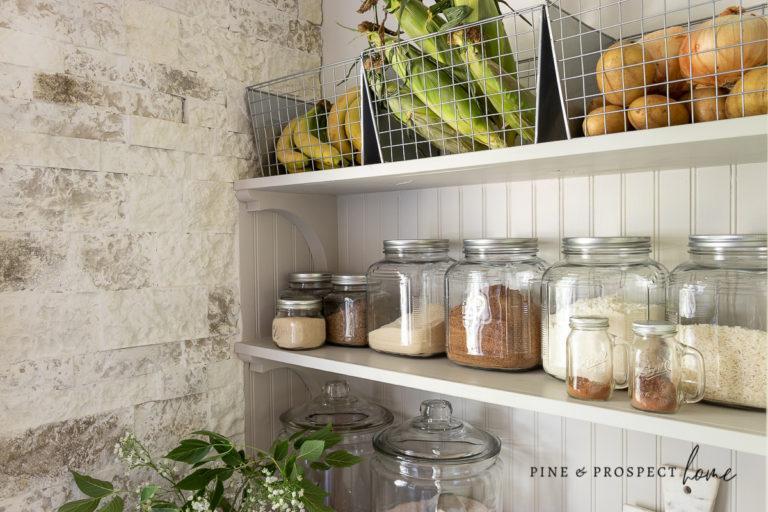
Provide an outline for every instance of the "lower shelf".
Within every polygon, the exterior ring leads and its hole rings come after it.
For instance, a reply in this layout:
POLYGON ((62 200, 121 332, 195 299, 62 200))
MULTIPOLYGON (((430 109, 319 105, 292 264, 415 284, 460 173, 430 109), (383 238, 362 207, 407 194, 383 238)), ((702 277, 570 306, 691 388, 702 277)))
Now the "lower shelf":
POLYGON ((766 455, 766 416, 765 412, 741 410, 704 404, 685 405, 680 413, 669 415, 645 413, 632 408, 625 392, 618 392, 610 402, 586 402, 573 399, 567 396, 564 383, 540 371, 513 373, 486 371, 455 365, 445 358, 416 359, 386 355, 369 349, 326 346, 310 351, 288 351, 277 348, 270 340, 236 343, 236 354, 246 362, 260 364, 271 362, 266 367, 292 366, 313 369, 479 401, 586 421, 761 455, 766 455))

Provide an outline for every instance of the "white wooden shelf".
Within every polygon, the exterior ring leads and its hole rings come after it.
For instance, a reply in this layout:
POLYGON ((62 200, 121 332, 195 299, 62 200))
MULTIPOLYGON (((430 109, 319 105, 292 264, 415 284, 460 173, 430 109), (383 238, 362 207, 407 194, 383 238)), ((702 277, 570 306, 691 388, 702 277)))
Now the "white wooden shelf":
POLYGON ((733 409, 704 404, 685 405, 680 413, 669 415, 645 413, 631 408, 626 392, 617 392, 610 402, 588 402, 572 399, 567 396, 564 383, 540 371, 512 373, 479 370, 455 365, 445 358, 416 359, 386 355, 369 349, 325 346, 315 350, 298 352, 281 350, 268 340, 236 344, 236 353, 258 371, 288 366, 320 370, 395 385, 586 421, 761 455, 766 454, 766 416, 764 412, 733 409))
POLYGON ((235 188, 241 201, 251 201, 250 192, 264 191, 331 195, 504 182, 548 177, 590 175, 653 169, 659 170, 747 163, 765 162, 768 154, 768 116, 760 116, 632 132, 472 153, 435 157, 411 161, 368 165, 360 167, 259 178, 237 181, 235 188))

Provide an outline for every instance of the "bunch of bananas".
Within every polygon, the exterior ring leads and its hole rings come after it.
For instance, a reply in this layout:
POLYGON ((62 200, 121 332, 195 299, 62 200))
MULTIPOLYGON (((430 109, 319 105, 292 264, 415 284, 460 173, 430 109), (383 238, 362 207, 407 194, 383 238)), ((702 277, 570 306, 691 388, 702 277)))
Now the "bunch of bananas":
POLYGON ((288 173, 295 173, 318 169, 331 169, 351 165, 354 161, 361 164, 362 139, 360 118, 361 110, 359 93, 357 89, 351 89, 338 98, 335 104, 323 99, 305 114, 293 119, 284 127, 275 147, 277 160, 285 167, 288 173))

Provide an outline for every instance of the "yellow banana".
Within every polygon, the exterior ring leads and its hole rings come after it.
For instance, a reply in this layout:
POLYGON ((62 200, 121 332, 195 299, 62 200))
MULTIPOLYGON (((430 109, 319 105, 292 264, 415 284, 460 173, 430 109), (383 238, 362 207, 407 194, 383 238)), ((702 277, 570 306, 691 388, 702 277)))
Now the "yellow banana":
POLYGON ((362 151, 361 111, 360 99, 358 95, 349 103, 345 120, 345 130, 357 152, 356 155, 356 159, 358 163, 362 163, 360 155, 362 151))
POLYGON ((327 127, 328 141, 335 147, 347 158, 352 159, 353 148, 346 133, 344 124, 348 111, 348 105, 358 94, 357 89, 353 89, 340 96, 329 112, 327 119, 327 127))
POLYGON ((323 100, 298 120, 292 139, 294 146, 306 156, 318 162, 320 168, 334 168, 343 166, 343 158, 339 150, 327 142, 326 125, 326 114, 330 103, 323 100))
POLYGON ((276 156, 277 160, 284 165, 287 171, 291 173, 303 172, 310 160, 302 153, 293 148, 292 138, 299 120, 299 118, 294 118, 285 126, 275 146, 276 156))

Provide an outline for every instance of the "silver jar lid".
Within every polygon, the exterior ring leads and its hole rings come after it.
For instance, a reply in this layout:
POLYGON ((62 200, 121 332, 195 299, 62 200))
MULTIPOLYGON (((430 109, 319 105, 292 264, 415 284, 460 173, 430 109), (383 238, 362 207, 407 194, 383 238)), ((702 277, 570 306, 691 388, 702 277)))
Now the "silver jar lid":
POLYGON ((764 234, 740 234, 735 235, 693 235, 689 236, 689 253, 696 254, 715 254, 729 252, 750 252, 765 253, 768 249, 768 237, 764 234))
POLYGON ((673 335, 677 333, 677 325, 668 321, 660 320, 647 320, 643 321, 633 321, 633 333, 640 335, 673 335))
POLYGON ((322 306, 322 300, 318 299, 279 299, 277 302, 277 308, 281 310, 294 311, 305 311, 320 310, 322 306))
POLYGON ((337 285, 367 285, 367 280, 365 275, 338 274, 338 275, 334 274, 331 280, 332 284, 337 285))
POLYGON ((465 239, 463 242, 463 249, 465 254, 535 254, 538 250, 538 238, 486 238, 484 239, 465 239))
POLYGON ((413 254, 439 252, 447 252, 449 248, 449 239, 397 239, 395 240, 384 240, 383 245, 385 254, 400 253, 408 253, 413 254))
POLYGON ((563 239, 563 254, 647 254, 651 252, 651 239, 647 236, 634 236, 632 237, 569 237, 563 239))
POLYGON ((607 317, 593 316, 574 316, 570 318, 569 324, 571 328, 582 329, 606 329, 609 325, 609 320, 607 317))
POLYGON ((307 283, 330 282, 332 277, 331 273, 321 272, 299 272, 295 273, 290 273, 288 277, 288 281, 292 283, 307 283))

